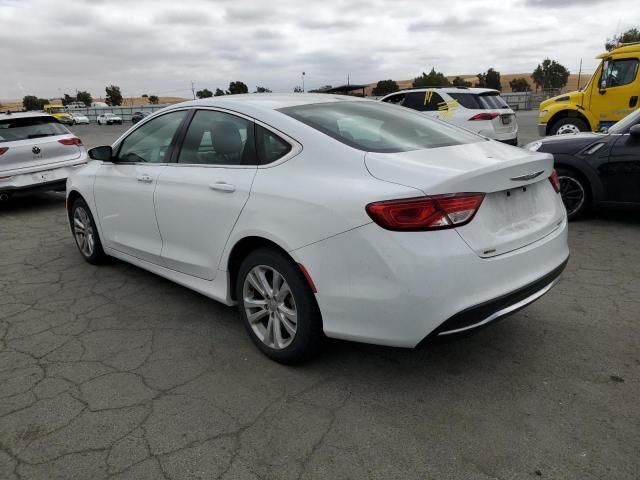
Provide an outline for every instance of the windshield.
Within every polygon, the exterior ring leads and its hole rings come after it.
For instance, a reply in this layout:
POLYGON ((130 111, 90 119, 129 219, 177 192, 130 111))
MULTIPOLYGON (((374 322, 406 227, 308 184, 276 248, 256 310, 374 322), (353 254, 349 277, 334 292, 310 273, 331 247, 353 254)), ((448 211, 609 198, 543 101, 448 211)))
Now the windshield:
POLYGON ((0 120, 0 143, 5 142, 24 140, 51 136, 64 135, 70 132, 56 120, 51 117, 44 116, 42 117, 19 118, 4 120, 0 120))
POLYGON ((51 113, 65 113, 65 108, 63 107, 49 107, 48 110, 51 113))
POLYGON ((279 111, 345 144, 357 149, 369 152, 391 153, 472 143, 483 141, 482 137, 427 117, 422 114, 399 107, 379 102, 345 102, 337 102, 313 104, 282 108, 279 111))
POLYGON ((608 129, 608 133, 619 134, 624 134, 632 126, 640 122, 640 108, 634 112, 631 113, 624 118, 613 125, 608 129))

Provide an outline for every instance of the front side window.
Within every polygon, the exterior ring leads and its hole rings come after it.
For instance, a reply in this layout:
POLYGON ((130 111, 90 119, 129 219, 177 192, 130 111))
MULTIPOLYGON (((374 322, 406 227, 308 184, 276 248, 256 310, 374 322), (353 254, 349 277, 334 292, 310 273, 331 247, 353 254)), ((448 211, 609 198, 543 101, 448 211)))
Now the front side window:
POLYGON ((38 117, 17 117, 0 121, 0 142, 6 142, 24 140, 53 136, 69 134, 70 132, 53 117, 43 116, 38 117))
POLYGON ((635 79, 637 75, 639 63, 637 59, 622 59, 620 60, 610 60, 606 62, 603 75, 601 81, 601 87, 608 88, 626 85, 632 83, 635 79))
POLYGON ((132 132, 122 143, 118 155, 118 162, 149 163, 164 163, 169 161, 169 148, 178 129, 188 112, 186 109, 165 114, 146 123, 132 132))
POLYGON ((480 142, 483 138, 453 126, 431 119, 424 115, 399 109, 381 102, 363 101, 345 101, 302 105, 279 109, 279 111, 351 147, 364 151, 390 153, 480 142))
POLYGON ((423 92, 411 92, 407 94, 407 98, 403 104, 403 106, 419 111, 440 111, 447 110, 447 104, 438 93, 432 90, 428 90, 423 92))
POLYGON ((386 103, 396 104, 397 105, 402 104, 403 100, 404 100, 406 95, 403 93, 399 93, 401 94, 396 94, 389 97, 383 100, 386 103))
POLYGON ((227 113, 207 110, 198 110, 194 116, 190 124, 178 157, 178 162, 188 164, 229 165, 255 165, 256 163, 253 134, 254 126, 253 122, 227 113))

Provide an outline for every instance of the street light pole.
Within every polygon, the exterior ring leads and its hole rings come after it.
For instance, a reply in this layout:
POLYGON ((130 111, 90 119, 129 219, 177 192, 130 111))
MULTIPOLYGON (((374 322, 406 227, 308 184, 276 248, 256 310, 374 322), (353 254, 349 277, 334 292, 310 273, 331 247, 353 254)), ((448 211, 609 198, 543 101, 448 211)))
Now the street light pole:
POLYGON ((302 91, 304 94, 305 90, 305 73, 303 70, 302 75, 302 91))

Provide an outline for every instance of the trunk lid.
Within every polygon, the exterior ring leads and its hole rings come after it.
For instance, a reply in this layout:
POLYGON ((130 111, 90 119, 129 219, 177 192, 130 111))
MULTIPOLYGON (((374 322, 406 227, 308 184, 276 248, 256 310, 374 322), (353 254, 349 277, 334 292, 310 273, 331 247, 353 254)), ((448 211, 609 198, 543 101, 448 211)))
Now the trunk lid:
POLYGON ((74 136, 67 133, 67 135, 37 138, 6 143, 0 143, 0 146, 8 147, 8 151, 0 157, 0 173, 26 171, 36 171, 46 169, 50 164, 53 168, 58 163, 62 163, 80 158, 82 151, 81 146, 75 145, 64 145, 58 141, 65 138, 71 138, 74 136))
POLYGON ((366 167, 373 176, 379 179, 416 188, 429 195, 469 192, 485 192, 484 200, 472 222, 456 229, 464 241, 481 257, 489 257, 506 253, 533 243, 554 231, 564 220, 565 215, 560 196, 554 190, 548 179, 553 169, 553 157, 548 154, 532 152, 491 141, 482 141, 476 143, 447 147, 388 154, 384 153, 367 153, 365 157, 366 167))

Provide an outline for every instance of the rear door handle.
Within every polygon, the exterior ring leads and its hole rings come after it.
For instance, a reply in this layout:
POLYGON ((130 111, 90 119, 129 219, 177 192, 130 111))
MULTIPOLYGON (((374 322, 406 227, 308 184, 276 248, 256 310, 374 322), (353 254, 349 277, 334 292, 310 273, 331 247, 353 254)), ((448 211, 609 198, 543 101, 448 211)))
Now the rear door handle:
POLYGON ((629 103, 629 107, 633 108, 634 107, 637 105, 638 100, 638 96, 632 96, 630 99, 629 103))
POLYGON ((149 175, 144 174, 139 176, 138 175, 137 180, 140 182, 150 183, 153 182, 153 178, 149 175))
POLYGON ((217 183, 210 184, 209 187, 213 190, 221 191, 230 193, 235 191, 236 188, 235 185, 230 184, 225 182, 215 182, 217 183))

